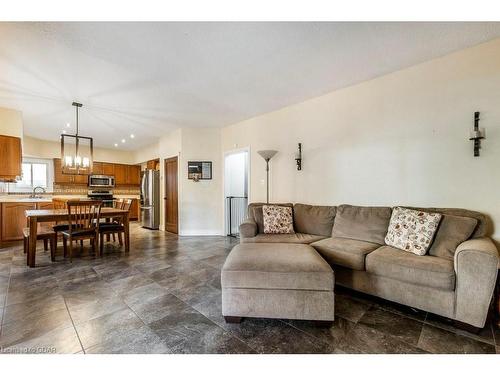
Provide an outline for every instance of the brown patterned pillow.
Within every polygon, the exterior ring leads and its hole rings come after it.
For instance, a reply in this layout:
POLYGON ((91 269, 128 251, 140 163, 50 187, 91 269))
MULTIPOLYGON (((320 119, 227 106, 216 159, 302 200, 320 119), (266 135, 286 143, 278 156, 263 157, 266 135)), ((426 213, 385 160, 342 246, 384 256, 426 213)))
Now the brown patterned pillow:
POLYGON ((385 243, 390 246, 419 255, 425 255, 429 248, 432 242, 442 216, 440 213, 432 213, 415 210, 399 207, 395 207, 393 210, 387 234, 385 238, 385 243))
POLYGON ((294 233, 293 223, 292 208, 273 205, 263 205, 262 208, 263 213, 264 233, 267 234, 285 234, 294 233))

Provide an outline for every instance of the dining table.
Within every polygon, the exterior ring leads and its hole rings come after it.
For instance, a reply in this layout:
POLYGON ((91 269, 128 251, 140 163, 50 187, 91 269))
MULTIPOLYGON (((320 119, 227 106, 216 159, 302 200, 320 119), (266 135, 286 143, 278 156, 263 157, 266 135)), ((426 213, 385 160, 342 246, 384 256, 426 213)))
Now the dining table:
MULTIPOLYGON (((68 209, 39 209, 37 210, 26 210, 25 213, 29 230, 30 230, 27 260, 28 267, 35 267, 36 251, 38 224, 40 223, 57 222, 67 222, 69 219, 68 209)), ((129 252, 130 246, 129 215, 129 211, 110 207, 102 207, 100 213, 100 218, 111 218, 120 217, 124 228, 124 238, 125 252, 129 252)))

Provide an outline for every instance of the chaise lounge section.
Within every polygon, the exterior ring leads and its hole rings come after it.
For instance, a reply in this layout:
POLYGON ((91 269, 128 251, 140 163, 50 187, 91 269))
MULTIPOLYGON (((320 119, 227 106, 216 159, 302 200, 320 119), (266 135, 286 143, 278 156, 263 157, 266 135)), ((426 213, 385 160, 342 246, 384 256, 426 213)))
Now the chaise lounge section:
MULTIPOLYGON (((477 327, 484 327, 495 286, 499 259, 498 250, 489 236, 491 226, 487 217, 479 212, 461 209, 441 208, 414 208, 426 212, 437 212, 443 215, 433 242, 426 256, 419 256, 384 244, 392 211, 392 207, 366 207, 346 205, 334 206, 317 206, 287 203, 281 205, 293 208, 295 234, 265 234, 263 228, 262 203, 251 203, 248 210, 248 219, 240 225, 241 244, 252 244, 251 251, 264 251, 269 257, 278 247, 282 257, 285 248, 301 244, 306 248, 313 249, 330 265, 335 274, 335 282, 339 285, 450 318, 477 327)), ((233 304, 255 304, 257 300, 241 298, 237 300, 225 300, 226 311, 230 311, 233 304)), ((243 316, 275 317, 273 312, 250 315, 243 314, 253 307, 238 306, 240 310, 231 313, 241 312, 243 316)), ((232 292, 233 286, 225 279, 223 270, 223 293, 232 292)), ((285 252, 290 259, 298 254, 285 252)), ((236 262, 231 253, 228 262, 236 262)))

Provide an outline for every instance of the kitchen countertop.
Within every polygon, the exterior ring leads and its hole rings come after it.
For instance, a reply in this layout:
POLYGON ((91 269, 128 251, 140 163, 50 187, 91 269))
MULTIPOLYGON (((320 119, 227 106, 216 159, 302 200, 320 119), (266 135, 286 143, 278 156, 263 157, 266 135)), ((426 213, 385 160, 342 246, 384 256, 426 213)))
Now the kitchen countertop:
MULTIPOLYGON (((66 199, 81 199, 88 197, 85 195, 55 195, 53 196, 45 195, 41 198, 31 198, 26 195, 0 195, 0 203, 34 203, 39 202, 41 203, 52 202, 52 197, 66 199)), ((141 197, 138 195, 114 195, 114 198, 129 199, 138 199, 141 197)))

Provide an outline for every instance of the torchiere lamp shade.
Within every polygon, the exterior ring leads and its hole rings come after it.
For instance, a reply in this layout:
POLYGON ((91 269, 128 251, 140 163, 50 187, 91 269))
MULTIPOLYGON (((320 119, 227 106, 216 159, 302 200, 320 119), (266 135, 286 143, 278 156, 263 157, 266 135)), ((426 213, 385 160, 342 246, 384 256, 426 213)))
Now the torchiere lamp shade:
POLYGON ((267 161, 271 159, 278 151, 274 150, 262 150, 257 153, 267 161))

